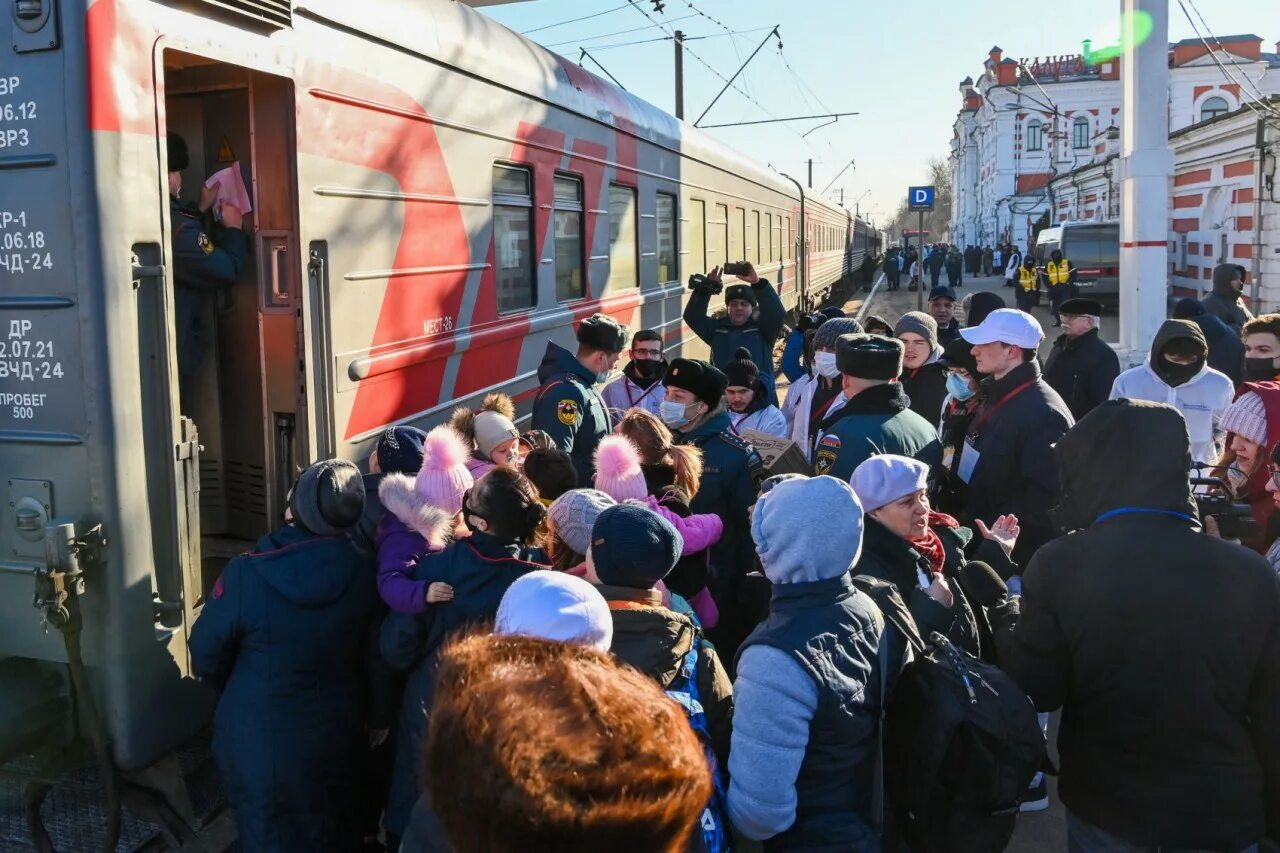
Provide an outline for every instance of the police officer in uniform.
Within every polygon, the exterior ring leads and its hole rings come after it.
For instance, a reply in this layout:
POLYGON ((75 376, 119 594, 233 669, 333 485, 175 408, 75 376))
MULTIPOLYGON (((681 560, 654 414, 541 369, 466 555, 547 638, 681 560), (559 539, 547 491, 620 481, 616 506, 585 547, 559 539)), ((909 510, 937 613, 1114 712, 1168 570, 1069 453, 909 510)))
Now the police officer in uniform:
POLYGON ((1063 256, 1061 250, 1054 249, 1051 253, 1050 260, 1045 266, 1044 277, 1050 298, 1051 309, 1055 319, 1054 326, 1059 328, 1062 324, 1061 313, 1061 306, 1068 299, 1074 297, 1077 271, 1073 264, 1063 256))
POLYGON ((581 486, 590 488, 594 478, 594 454, 601 439, 611 431, 611 422, 606 405, 594 386, 607 380, 627 343, 627 328, 606 315, 598 313, 582 321, 577 332, 577 355, 550 341, 537 375, 541 385, 533 406, 531 428, 546 433, 557 447, 571 456, 581 486))
POLYGON ((721 290, 722 270, 714 267, 704 278, 696 276, 689 282, 692 292, 682 318, 700 339, 710 347, 712 364, 724 364, 734 359, 737 348, 744 347, 750 352, 768 389, 771 404, 777 405, 774 374, 773 353, 774 345, 782 334, 786 310, 777 292, 767 279, 761 278, 750 263, 742 262, 743 270, 737 275, 745 284, 733 284, 723 289, 727 316, 719 319, 708 317, 710 298, 721 290))
POLYGON ((206 325, 216 315, 205 307, 209 297, 234 285, 245 267, 248 251, 248 239, 242 228, 242 212, 233 204, 224 201, 221 208, 224 228, 220 246, 215 246, 206 232, 202 212, 212 205, 213 199, 209 193, 202 196, 201 209, 192 209, 183 205, 178 197, 182 181, 182 171, 189 166, 189 152, 184 140, 178 134, 170 132, 167 139, 169 168, 170 212, 172 231, 174 280, 176 285, 175 300, 175 318, 181 398, 189 399, 189 386, 199 370, 208 340, 216 331, 206 325))
POLYGON ((1040 298, 1040 278, 1036 268, 1034 256, 1028 255, 1018 270, 1018 286, 1016 292, 1016 303, 1018 310, 1030 314, 1035 306, 1039 304, 1040 298))
POLYGON ((749 508, 755 503, 764 471, 763 461, 751 445, 733 432, 724 395, 729 381, 723 372, 703 360, 673 359, 664 378, 666 398, 661 407, 661 418, 677 435, 678 442, 699 447, 703 457, 703 471, 700 486, 689 507, 696 514, 711 513, 719 516, 724 524, 723 536, 711 549, 712 577, 709 587, 720 609, 720 626, 711 634, 724 660, 732 660, 734 650, 755 625, 746 624, 740 600, 744 578, 754 567, 755 551, 750 530, 749 508))

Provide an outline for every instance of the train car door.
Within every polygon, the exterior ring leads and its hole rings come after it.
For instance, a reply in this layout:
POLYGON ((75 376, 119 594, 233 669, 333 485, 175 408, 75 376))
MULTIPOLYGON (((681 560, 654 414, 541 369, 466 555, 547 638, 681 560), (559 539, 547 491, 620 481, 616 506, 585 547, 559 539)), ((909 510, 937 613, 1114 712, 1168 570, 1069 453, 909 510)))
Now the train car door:
MULTIPOLYGON (((279 525, 297 468, 307 459, 303 367, 299 329, 302 304, 302 264, 297 239, 296 152, 294 94, 291 80, 171 50, 164 55, 164 131, 180 134, 189 152, 189 165, 182 173, 181 203, 202 219, 201 249, 214 253, 228 237, 213 215, 197 210, 208 178, 225 169, 238 170, 254 210, 243 217, 249 255, 233 285, 181 294, 190 278, 172 245, 168 248, 169 283, 176 297, 200 299, 196 331, 201 342, 197 368, 167 395, 180 414, 179 459, 187 457, 178 474, 179 521, 185 532, 184 596, 189 613, 209 590, 228 559, 253 547, 259 537, 279 525)), ((170 336, 176 349, 191 330, 174 328, 170 336)))

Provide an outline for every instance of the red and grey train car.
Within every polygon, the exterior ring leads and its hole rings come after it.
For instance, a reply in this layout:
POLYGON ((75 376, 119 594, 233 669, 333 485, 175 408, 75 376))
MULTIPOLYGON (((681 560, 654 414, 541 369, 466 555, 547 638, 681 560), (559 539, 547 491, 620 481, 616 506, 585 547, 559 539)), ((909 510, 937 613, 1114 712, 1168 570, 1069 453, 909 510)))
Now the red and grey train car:
POLYGON ((875 247, 865 222, 456 1, 438 0, 18 0, 0 25, 11 44, 0 55, 0 467, 8 482, 7 514, 0 526, 0 706, 55 708, 44 724, 75 703, 64 670, 80 651, 115 764, 128 771, 151 766, 207 721, 209 697, 190 682, 186 637, 220 565, 278 522, 293 471, 308 460, 331 455, 359 459, 385 424, 431 424, 494 389, 527 400, 547 341, 571 342, 575 321, 600 310, 633 327, 658 328, 672 354, 706 352, 681 321, 687 276, 729 260, 750 259, 779 286, 786 306, 807 308, 875 247), (194 201, 207 174, 238 164, 255 208, 246 218, 252 258, 240 281, 211 306, 202 373, 185 400, 178 395, 166 136, 179 132, 192 150, 183 195, 194 201), (54 630, 70 613, 78 629, 76 650, 54 630))

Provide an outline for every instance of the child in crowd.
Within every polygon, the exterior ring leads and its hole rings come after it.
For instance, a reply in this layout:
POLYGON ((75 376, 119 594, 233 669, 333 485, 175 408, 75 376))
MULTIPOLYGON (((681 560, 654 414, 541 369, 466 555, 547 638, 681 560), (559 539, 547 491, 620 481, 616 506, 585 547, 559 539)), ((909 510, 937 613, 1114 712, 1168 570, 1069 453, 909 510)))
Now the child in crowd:
POLYGON ((562 495, 578 486, 576 469, 569 454, 555 447, 532 449, 525 458, 523 468, 525 475, 538 491, 539 497, 544 505, 549 507, 551 503, 562 495))
POLYGON ((585 555, 590 546, 591 528, 599 514, 617 502, 606 493, 593 489, 573 489, 561 495, 548 507, 543 540, 552 566, 555 570, 581 577, 584 573, 585 555))
POLYGON ((396 426, 385 429, 378 439, 368 459, 368 473, 362 476, 366 496, 364 508, 360 521, 352 535, 358 547, 370 557, 376 554, 376 531, 386 511, 378 495, 381 483, 390 474, 416 475, 421 465, 423 444, 427 434, 418 428, 407 426, 396 426))
POLYGON ((449 424, 473 447, 467 465, 473 477, 477 480, 497 465, 504 464, 519 467, 522 449, 519 432, 515 426, 515 406, 510 397, 500 393, 487 394, 478 413, 466 407, 455 408, 449 424))

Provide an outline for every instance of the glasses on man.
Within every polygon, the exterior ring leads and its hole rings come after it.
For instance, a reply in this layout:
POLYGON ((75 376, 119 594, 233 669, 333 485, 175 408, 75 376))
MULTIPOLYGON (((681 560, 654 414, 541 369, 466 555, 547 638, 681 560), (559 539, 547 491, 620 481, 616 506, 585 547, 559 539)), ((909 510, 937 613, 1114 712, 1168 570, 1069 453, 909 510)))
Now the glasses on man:
POLYGON ((632 348, 632 357, 639 360, 660 360, 662 357, 662 350, 659 346, 652 348, 632 348))

